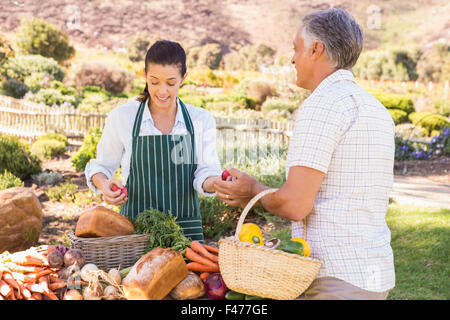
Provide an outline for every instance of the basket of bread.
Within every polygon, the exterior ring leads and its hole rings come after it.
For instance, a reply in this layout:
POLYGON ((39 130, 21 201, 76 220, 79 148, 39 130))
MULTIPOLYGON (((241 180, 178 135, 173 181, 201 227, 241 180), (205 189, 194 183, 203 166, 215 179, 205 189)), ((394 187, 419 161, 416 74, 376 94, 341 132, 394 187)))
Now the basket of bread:
POLYGON ((81 249, 85 255, 86 263, 92 263, 103 269, 107 270, 111 268, 125 268, 131 266, 144 254, 149 238, 149 234, 135 234, 135 228, 132 222, 126 217, 118 213, 103 206, 96 206, 83 211, 80 215, 76 225, 75 232, 71 231, 67 233, 72 248, 81 249))

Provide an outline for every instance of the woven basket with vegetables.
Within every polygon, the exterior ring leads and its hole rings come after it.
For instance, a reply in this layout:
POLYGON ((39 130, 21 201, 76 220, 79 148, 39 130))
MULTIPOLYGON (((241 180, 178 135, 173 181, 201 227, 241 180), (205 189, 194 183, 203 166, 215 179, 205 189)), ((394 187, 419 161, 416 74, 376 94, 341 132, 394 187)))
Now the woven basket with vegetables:
POLYGON ((261 192, 252 199, 243 210, 237 225, 235 236, 230 237, 219 240, 219 260, 220 272, 228 288, 234 291, 250 295, 280 300, 292 300, 297 298, 307 289, 318 274, 321 264, 319 260, 265 246, 261 243, 257 244, 261 239, 257 239, 242 241, 239 238, 245 217, 254 204, 262 197, 277 190, 278 189, 269 189, 261 192))

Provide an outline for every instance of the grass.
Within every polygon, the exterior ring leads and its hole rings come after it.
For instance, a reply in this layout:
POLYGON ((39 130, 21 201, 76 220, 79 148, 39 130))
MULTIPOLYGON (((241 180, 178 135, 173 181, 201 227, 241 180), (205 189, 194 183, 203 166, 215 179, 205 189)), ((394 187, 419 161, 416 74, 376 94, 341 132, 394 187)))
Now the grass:
POLYGON ((387 299, 404 300, 448 300, 450 296, 450 269, 449 265, 450 247, 450 228, 449 221, 450 209, 420 208, 394 204, 389 207, 386 220, 391 230, 391 244, 393 249, 396 274, 396 286, 390 293, 387 299))
MULTIPOLYGON (((389 204, 386 220, 391 231, 391 245, 393 249, 396 278, 396 285, 389 293, 388 300, 450 300, 450 266, 449 262, 450 250, 450 226, 449 221, 450 209, 422 208, 393 204, 389 204)), ((275 237, 282 240, 290 238, 290 228, 277 228, 270 233, 271 238, 275 237)))

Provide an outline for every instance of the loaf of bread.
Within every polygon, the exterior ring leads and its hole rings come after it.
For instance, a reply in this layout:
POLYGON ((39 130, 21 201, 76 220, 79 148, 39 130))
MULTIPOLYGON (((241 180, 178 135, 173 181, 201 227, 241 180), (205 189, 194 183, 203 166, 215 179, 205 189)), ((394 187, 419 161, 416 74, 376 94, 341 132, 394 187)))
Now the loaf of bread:
POLYGON ((170 292, 170 296, 174 299, 179 300, 188 300, 195 299, 201 297, 205 294, 205 290, 203 282, 198 275, 191 271, 190 271, 188 275, 170 292))
POLYGON ((173 288, 179 284, 189 273, 185 262, 182 255, 176 251, 170 248, 155 248, 140 258, 133 266, 126 277, 122 280, 123 289, 126 299, 131 300, 161 300, 169 294, 173 288))
POLYGON ((77 222, 75 233, 76 236, 81 237, 103 237, 125 235, 133 234, 135 230, 133 223, 127 218, 119 213, 102 206, 95 206, 82 212, 77 222))

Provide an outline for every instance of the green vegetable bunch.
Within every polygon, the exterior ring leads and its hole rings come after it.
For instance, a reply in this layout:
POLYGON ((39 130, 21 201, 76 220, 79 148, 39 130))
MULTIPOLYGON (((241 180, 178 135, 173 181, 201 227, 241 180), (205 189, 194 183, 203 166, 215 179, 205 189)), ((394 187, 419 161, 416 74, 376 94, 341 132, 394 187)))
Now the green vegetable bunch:
POLYGON ((140 234, 150 234, 148 244, 145 253, 157 247, 166 248, 171 248, 179 253, 184 254, 185 249, 190 246, 191 239, 185 236, 183 230, 176 222, 176 218, 169 212, 166 213, 156 209, 149 209, 142 212, 134 219, 133 223, 135 227, 135 233, 140 234))

